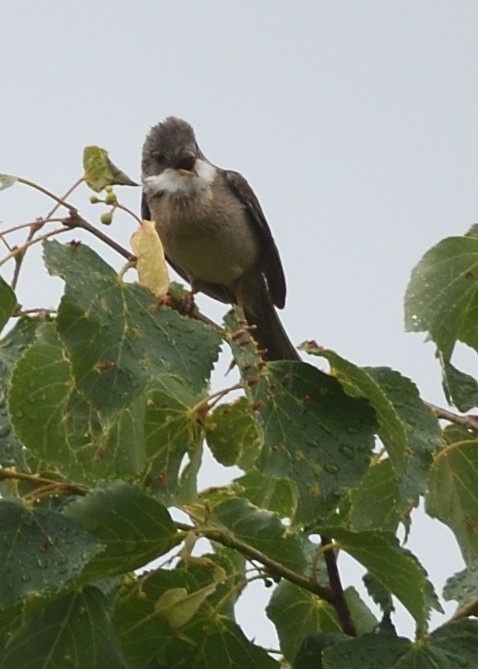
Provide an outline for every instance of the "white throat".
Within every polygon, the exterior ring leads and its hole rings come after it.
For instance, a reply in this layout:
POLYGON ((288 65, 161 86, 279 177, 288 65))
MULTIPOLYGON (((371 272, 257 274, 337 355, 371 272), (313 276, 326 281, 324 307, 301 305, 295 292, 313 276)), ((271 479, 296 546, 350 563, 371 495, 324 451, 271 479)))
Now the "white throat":
POLYGON ((197 159, 194 166, 194 172, 179 171, 172 168, 168 168, 158 175, 145 177, 143 180, 144 189, 147 194, 154 195, 163 192, 174 194, 189 195, 206 189, 213 183, 216 173, 216 167, 202 159, 197 159))

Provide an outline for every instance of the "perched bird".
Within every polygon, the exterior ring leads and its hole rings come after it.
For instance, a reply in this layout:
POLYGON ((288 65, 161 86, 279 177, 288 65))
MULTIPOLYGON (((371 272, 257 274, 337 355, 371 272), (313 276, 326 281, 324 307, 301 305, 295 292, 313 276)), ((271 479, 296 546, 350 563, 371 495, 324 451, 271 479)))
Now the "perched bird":
POLYGON ((221 169, 209 162, 198 146, 193 129, 186 121, 174 117, 170 117, 154 126, 146 137, 142 157, 142 219, 153 220, 164 247, 168 262, 191 286, 194 293, 200 291, 222 302, 241 305, 248 324, 257 326, 252 333, 267 360, 298 359, 298 353, 287 336, 274 307, 282 308, 285 302, 286 288, 284 273, 277 248, 258 200, 245 178, 235 171, 221 169))

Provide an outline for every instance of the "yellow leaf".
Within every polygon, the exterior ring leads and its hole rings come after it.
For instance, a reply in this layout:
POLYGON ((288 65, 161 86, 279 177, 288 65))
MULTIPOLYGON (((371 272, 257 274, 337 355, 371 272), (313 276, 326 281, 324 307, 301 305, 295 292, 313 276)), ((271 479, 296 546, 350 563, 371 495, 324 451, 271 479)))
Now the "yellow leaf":
POLYGON ((152 221, 145 220, 140 227, 131 237, 131 246, 137 258, 137 264, 136 266, 140 285, 146 287, 157 297, 164 296, 167 292, 169 284, 169 280, 163 247, 152 221))

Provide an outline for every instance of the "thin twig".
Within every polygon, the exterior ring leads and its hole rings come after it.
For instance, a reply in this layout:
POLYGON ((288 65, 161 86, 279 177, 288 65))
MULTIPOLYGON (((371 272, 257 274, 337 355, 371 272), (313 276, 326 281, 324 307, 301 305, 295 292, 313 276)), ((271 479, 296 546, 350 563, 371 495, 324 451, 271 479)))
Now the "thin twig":
POLYGON ((133 217, 141 226, 142 222, 141 218, 136 215, 133 211, 126 206, 118 202, 117 201, 114 205, 114 209, 119 209, 127 213, 133 217))
POLYGON ((6 256, 0 260, 0 266, 1 266, 13 258, 17 256, 25 253, 26 249, 43 240, 61 233, 65 232, 68 228, 64 227, 62 228, 58 228, 54 230, 44 234, 37 238, 31 240, 27 243, 22 246, 12 249, 11 253, 6 256))
POLYGON ((124 257, 128 262, 132 262, 136 260, 136 257, 119 244, 89 223, 80 216, 76 210, 70 212, 70 217, 62 220, 65 227, 70 229, 79 228, 86 230, 124 257))
POLYGON ((51 487, 55 486, 61 489, 67 489, 84 495, 88 490, 86 486, 81 486, 77 484, 59 481, 47 478, 34 474, 30 474, 26 472, 17 471, 16 469, 0 467, 0 480, 10 479, 28 481, 32 483, 39 484, 42 488, 45 486, 51 487))
POLYGON ((50 221, 52 217, 57 210, 62 204, 67 207, 70 205, 65 204, 66 200, 76 188, 84 182, 84 177, 81 177, 68 189, 64 195, 60 198, 61 202, 57 202, 49 212, 45 218, 50 221))
POLYGON ((427 407, 439 418, 447 420, 450 422, 465 428, 477 434, 478 434, 478 415, 460 415, 428 402, 424 402, 427 407))
MULTIPOLYGON (((47 189, 36 183, 30 180, 26 179, 22 177, 15 177, 18 182, 37 190, 55 201, 59 205, 63 206, 71 212, 75 212, 76 208, 72 205, 65 201, 64 199, 57 196, 53 193, 47 189)), ((54 207, 53 211, 57 210, 54 207)))

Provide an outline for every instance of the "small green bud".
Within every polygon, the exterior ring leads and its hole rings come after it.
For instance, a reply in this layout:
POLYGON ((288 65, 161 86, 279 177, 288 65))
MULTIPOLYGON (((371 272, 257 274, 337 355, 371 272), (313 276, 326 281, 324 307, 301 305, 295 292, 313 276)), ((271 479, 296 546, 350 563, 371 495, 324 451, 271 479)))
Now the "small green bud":
POLYGON ((113 189, 112 185, 106 185, 104 189, 106 193, 110 193, 114 190, 113 189))
POLYGON ((115 205, 117 202, 117 197, 115 193, 111 191, 112 192, 108 192, 105 197, 105 203, 109 205, 115 205))
POLYGON ((96 204, 100 202, 100 199, 95 195, 91 195, 89 199, 90 203, 92 204, 96 204))
POLYGON ((105 212, 101 215, 100 219, 101 223, 105 225, 110 225, 112 222, 113 217, 111 212, 105 212))

